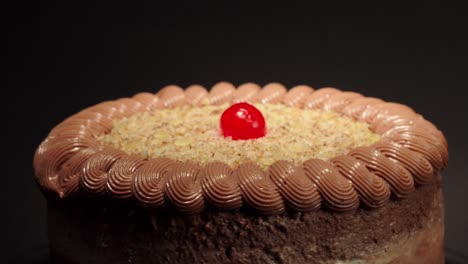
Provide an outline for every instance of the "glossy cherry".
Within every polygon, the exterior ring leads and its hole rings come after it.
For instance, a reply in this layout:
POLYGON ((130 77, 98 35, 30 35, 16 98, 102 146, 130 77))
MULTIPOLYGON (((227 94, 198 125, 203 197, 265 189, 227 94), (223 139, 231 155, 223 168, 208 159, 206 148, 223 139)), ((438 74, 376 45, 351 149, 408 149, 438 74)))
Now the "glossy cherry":
POLYGON ((247 103, 236 103, 224 111, 221 117, 220 123, 222 132, 225 137, 230 137, 234 140, 251 139, 259 138, 265 136, 266 130, 265 120, 261 112, 256 108, 254 106, 247 103))

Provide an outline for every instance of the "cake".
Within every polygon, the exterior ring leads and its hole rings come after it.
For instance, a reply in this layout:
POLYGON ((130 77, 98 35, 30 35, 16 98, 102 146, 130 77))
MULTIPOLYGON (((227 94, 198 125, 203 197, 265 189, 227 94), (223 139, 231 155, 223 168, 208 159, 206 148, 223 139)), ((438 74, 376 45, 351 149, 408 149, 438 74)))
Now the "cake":
POLYGON ((48 231, 51 261, 59 263, 443 263, 444 214, 441 173, 448 163, 447 143, 441 131, 408 106, 329 87, 317 89, 302 85, 287 89, 279 83, 271 83, 261 87, 250 82, 237 87, 222 81, 209 89, 194 84, 184 89, 174 85, 167 86, 155 94, 142 93, 89 107, 59 123, 38 147, 34 157, 35 178, 48 202, 48 231), (242 111, 248 111, 251 127, 239 127, 234 118, 242 111), (256 137, 236 138, 236 133, 247 133, 251 128, 256 137), (234 116, 224 118, 235 107, 234 116))

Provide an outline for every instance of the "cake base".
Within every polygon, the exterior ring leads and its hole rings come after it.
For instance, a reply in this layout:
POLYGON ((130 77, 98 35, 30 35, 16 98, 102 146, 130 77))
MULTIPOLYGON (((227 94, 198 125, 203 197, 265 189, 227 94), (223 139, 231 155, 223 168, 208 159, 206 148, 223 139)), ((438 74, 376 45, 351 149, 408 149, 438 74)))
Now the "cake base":
POLYGON ((179 215, 169 209, 158 212, 147 212, 137 206, 116 201, 81 197, 64 200, 48 198, 48 224, 51 259, 52 263, 354 263, 444 263, 443 243, 444 229, 443 201, 440 174, 433 184, 418 187, 409 197, 403 200, 391 200, 382 208, 375 210, 360 208, 353 212, 339 213, 323 209, 311 213, 288 212, 272 216, 259 216, 246 209, 225 212, 207 208, 201 215, 189 216, 179 215))

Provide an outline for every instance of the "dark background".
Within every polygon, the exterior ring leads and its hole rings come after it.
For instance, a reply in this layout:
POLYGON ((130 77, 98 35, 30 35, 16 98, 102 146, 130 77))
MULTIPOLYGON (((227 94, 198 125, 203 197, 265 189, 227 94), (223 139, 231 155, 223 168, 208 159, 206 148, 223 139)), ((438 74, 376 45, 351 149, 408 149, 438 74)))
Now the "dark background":
POLYGON ((2 189, 2 237, 6 259, 32 254, 44 248, 47 242, 45 223, 45 201, 33 181, 32 158, 35 149, 52 127, 68 116, 86 107, 102 101, 131 95, 143 91, 156 92, 158 88, 172 83, 184 87, 196 83, 209 87, 219 81, 229 81, 236 85, 246 82, 256 82, 262 85, 272 81, 284 83, 288 88, 298 84, 307 84, 315 87, 332 86, 410 105, 444 132, 449 142, 450 156, 449 166, 444 173, 446 208, 446 246, 450 251, 468 255, 468 215, 467 208, 468 168, 466 156, 467 110, 465 91, 468 87, 467 74, 468 25, 465 10, 460 6, 433 1, 410 5, 358 4, 344 6, 336 3, 316 5, 312 3, 301 5, 286 1, 281 5, 264 2, 260 4, 208 3, 187 3, 126 5, 115 2, 111 5, 91 4, 80 2, 64 4, 52 3, 18 3, 3 10, 8 16, 8 30, 2 34, 8 48, 4 50, 4 65, 8 66, 6 84, 2 102, 6 147, 2 152, 3 162, 2 189))

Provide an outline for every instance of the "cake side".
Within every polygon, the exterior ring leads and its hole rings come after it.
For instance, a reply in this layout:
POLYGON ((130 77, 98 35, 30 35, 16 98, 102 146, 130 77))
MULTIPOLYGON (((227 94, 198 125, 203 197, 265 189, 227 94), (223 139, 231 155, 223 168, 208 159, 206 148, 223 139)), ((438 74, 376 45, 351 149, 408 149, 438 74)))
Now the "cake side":
POLYGON ((73 198, 63 201, 57 198, 48 200, 49 233, 52 263, 319 263, 408 263, 443 263, 443 241, 444 215, 441 187, 441 178, 439 174, 433 183, 422 186, 411 193, 407 199, 391 200, 381 208, 372 210, 359 208, 354 211, 343 213, 327 210, 305 213, 289 210, 280 214, 268 216, 261 216, 247 208, 227 211, 208 209, 197 215, 187 216, 171 209, 164 209, 158 212, 149 212, 129 204, 103 199, 97 201, 91 198, 73 198))

